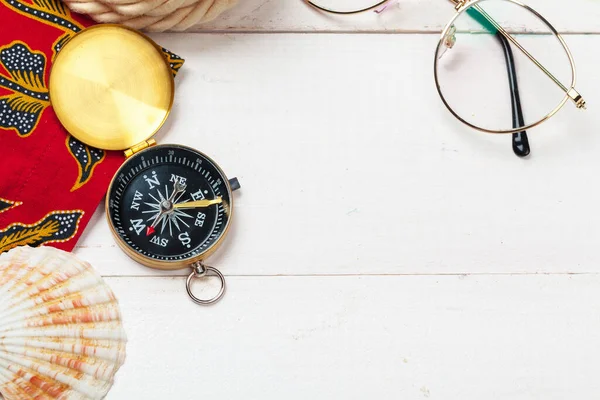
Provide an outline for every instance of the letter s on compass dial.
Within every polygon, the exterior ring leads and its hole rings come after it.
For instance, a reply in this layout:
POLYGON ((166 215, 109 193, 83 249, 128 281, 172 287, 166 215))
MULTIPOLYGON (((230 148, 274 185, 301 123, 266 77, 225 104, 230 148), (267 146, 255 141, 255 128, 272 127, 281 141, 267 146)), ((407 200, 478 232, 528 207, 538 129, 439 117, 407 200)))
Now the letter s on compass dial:
POLYGON ((179 269, 205 258, 217 249, 228 230, 232 211, 232 184, 237 189, 237 179, 232 179, 231 184, 217 164, 205 155, 193 149, 177 145, 161 145, 146 149, 129 158, 118 171, 109 189, 107 203, 109 222, 120 246, 134 259, 148 266, 163 269, 179 269))

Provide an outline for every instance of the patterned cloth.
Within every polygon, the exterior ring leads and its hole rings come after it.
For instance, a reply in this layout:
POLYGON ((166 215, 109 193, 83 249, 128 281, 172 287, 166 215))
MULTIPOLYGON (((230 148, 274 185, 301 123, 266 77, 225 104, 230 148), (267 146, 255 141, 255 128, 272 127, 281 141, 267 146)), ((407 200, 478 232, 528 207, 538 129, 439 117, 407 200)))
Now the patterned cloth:
MULTIPOLYGON (((109 152, 88 147, 69 135, 60 124, 51 106, 47 84, 52 61, 61 48, 75 33, 92 24, 87 18, 71 14, 59 0, 0 0, 0 253, 21 245, 35 246, 48 244, 68 251, 72 250, 94 211, 103 197, 114 174, 124 160, 123 152, 109 152)), ((164 49, 164 54, 175 75, 185 61, 164 49)))

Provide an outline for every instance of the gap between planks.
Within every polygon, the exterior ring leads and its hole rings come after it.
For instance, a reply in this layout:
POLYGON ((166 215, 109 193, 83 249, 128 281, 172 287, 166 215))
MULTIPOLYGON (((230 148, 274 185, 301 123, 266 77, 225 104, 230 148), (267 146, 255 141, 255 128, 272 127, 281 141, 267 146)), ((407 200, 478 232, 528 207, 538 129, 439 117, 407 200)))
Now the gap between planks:
MULTIPOLYGON (((233 29, 226 29, 199 31, 175 32, 160 32, 162 33, 149 32, 150 36, 161 35, 192 35, 196 34, 201 35, 220 35, 225 34, 264 35, 279 34, 322 35, 320 34, 329 35, 440 35, 442 30, 391 30, 387 29, 369 30, 283 30, 261 31, 242 29, 233 29)), ((559 32, 561 36, 584 35, 600 35, 600 32, 576 31, 570 31, 568 32, 559 32)), ((510 31, 510 33, 521 35, 544 35, 548 33, 532 32, 510 31)))
MULTIPOLYGON (((305 278, 309 277, 322 278, 355 277, 432 277, 481 276, 600 276, 600 273, 594 272, 534 272, 512 273, 490 273, 406 273, 404 274, 400 273, 396 274, 390 273, 366 273, 344 274, 238 274, 232 275, 222 274, 226 277, 231 278, 246 278, 250 277, 257 278, 305 278)), ((111 274, 107 275, 101 274, 105 278, 183 278, 188 277, 189 273, 182 275, 177 274, 169 275, 115 275, 111 274)))

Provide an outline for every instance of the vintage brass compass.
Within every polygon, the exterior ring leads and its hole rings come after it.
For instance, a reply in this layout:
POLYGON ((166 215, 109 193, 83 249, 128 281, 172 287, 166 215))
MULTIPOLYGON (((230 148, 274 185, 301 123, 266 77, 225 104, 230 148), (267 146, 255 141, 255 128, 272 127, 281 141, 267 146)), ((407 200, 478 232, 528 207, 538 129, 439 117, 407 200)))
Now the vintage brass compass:
POLYGON ((194 149, 178 145, 156 145, 152 137, 161 127, 169 115, 173 103, 174 85, 172 71, 160 48, 149 38, 131 29, 117 25, 98 25, 79 32, 65 45, 56 58, 50 76, 50 98, 57 116, 68 132, 87 145, 106 150, 123 150, 127 158, 110 183, 106 200, 107 217, 112 232, 121 248, 133 259, 151 268, 170 270, 192 267, 192 271, 186 282, 188 294, 197 304, 211 304, 219 300, 225 292, 225 279, 219 270, 205 265, 203 261, 219 247, 226 235, 230 226, 233 208, 232 192, 240 187, 237 178, 228 179, 218 165, 206 155, 194 149), (210 299, 199 299, 191 292, 192 279, 214 274, 222 281, 217 295, 210 299))

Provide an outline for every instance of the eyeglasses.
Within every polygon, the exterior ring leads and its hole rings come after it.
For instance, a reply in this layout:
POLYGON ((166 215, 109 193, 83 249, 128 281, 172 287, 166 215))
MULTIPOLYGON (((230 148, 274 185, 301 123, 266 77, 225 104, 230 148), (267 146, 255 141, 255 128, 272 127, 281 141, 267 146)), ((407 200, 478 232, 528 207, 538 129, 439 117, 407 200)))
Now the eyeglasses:
MULTIPOLYGON (((576 70, 572 55, 563 38, 545 18, 532 8, 516 0, 449 0, 455 5, 456 13, 444 29, 435 50, 434 67, 434 77, 438 93, 451 114, 463 123, 479 131, 496 134, 512 134, 513 151, 519 156, 527 156, 531 152, 526 131, 539 125, 553 116, 570 100, 579 109, 585 108, 585 101, 575 88, 576 82, 576 70), (511 25, 525 28, 526 33, 520 33, 507 27, 506 19, 511 20, 511 25)), ((341 15, 355 14, 373 10, 380 12, 397 0, 386 0, 351 10, 338 10, 318 4, 312 0, 304 0, 309 5, 323 12, 341 15)))

